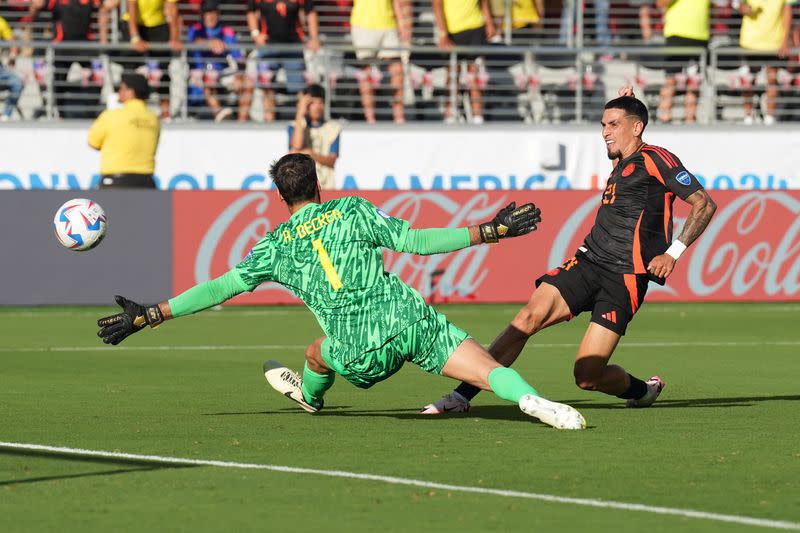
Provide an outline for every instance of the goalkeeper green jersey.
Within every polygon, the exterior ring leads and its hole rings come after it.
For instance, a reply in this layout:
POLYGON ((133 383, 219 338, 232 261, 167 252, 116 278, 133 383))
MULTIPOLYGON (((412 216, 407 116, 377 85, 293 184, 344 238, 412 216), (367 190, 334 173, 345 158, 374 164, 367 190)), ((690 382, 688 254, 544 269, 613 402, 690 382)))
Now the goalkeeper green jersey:
POLYGON ((377 348, 425 316, 426 304, 420 294, 391 273, 384 270, 381 248, 402 250, 409 231, 408 222, 388 215, 366 200, 356 197, 346 197, 319 204, 310 202, 293 214, 290 219, 267 234, 235 268, 245 285, 251 290, 264 281, 274 281, 286 286, 310 308, 327 336, 336 342, 338 349, 334 356, 345 365, 363 353, 377 348))

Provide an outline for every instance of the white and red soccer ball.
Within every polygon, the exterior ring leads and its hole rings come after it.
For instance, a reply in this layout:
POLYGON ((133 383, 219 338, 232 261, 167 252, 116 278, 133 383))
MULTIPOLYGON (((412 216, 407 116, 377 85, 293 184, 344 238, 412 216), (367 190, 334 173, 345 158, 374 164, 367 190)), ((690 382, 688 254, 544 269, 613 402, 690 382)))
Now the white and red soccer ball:
POLYGON ((56 237, 62 246, 74 251, 85 251, 98 246, 105 236, 107 225, 105 212, 100 205, 89 199, 78 198, 67 201, 56 212, 54 218, 54 229, 56 237))

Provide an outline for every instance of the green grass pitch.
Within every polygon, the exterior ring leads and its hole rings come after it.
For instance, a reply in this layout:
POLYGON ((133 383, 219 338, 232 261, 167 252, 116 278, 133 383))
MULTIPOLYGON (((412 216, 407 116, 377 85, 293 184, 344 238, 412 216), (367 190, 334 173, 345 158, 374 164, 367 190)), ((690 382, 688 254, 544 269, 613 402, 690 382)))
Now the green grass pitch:
MULTIPOLYGON (((299 307, 229 308, 181 319, 131 337, 117 349, 104 347, 95 334, 94 321, 111 308, 0 308, 0 441, 211 460, 278 465, 402 477, 468 487, 480 487, 641 504, 644 510, 626 510, 306 474, 200 466, 170 467, 155 463, 26 453, 0 448, 0 531, 509 531, 746 531, 763 527, 654 513, 651 507, 665 507, 800 523, 800 417, 798 304, 646 304, 612 359, 640 378, 660 373, 668 387, 652 409, 626 410, 619 399, 579 390, 572 382, 572 359, 588 320, 584 316, 541 333, 529 344, 515 368, 547 397, 572 404, 584 414, 590 427, 584 432, 559 432, 537 422, 487 392, 477 397, 469 414, 434 419, 417 414, 419 407, 449 391, 454 383, 407 365, 397 376, 364 392, 339 379, 326 397, 326 410, 312 417, 269 389, 261 373, 261 362, 272 358, 301 369, 304 345, 321 334, 309 311, 299 307)), ((508 323, 518 306, 472 305, 440 307, 452 320, 486 345, 508 323)))

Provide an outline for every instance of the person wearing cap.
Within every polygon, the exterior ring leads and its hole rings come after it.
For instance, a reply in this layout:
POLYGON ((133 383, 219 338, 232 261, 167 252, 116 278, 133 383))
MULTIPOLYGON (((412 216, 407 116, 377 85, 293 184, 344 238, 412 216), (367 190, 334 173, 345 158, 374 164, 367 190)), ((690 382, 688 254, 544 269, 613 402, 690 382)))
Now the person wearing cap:
POLYGON ((160 135, 160 122, 158 116, 146 107, 145 102, 149 95, 149 87, 146 78, 139 74, 126 73, 122 75, 118 91, 119 100, 122 104, 121 108, 103 111, 91 126, 88 136, 88 142, 91 147, 101 152, 101 180, 98 188, 156 188, 153 176, 155 164, 155 157, 160 135))
POLYGON ((221 103, 222 98, 229 92, 238 96, 238 121, 243 122, 248 120, 253 90, 252 83, 242 74, 244 57, 242 51, 238 46, 235 30, 231 27, 220 23, 218 0, 203 0, 201 4, 201 21, 190 26, 187 35, 187 42, 206 46, 207 50, 195 50, 191 52, 192 63, 189 90, 190 104, 207 104, 215 120, 219 122, 231 115, 232 111, 221 103))

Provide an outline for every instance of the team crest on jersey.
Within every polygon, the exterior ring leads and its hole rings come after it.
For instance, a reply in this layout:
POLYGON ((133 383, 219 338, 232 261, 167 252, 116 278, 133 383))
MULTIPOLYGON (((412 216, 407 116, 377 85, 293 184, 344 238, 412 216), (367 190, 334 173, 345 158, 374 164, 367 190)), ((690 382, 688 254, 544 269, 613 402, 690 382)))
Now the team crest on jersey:
POLYGON ((379 208, 376 208, 377 213, 382 217, 386 219, 389 219, 390 217, 391 216, 379 208))
POLYGON ((686 186, 690 185, 691 181, 691 177, 687 171, 682 171, 677 175, 675 179, 681 184, 685 186, 686 186))
POLYGON ((635 169, 635 165, 633 163, 629 163, 622 171, 622 176, 625 177, 629 176, 633 173, 635 169))

